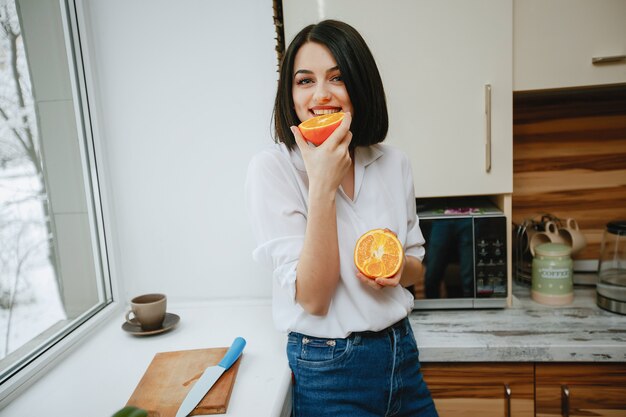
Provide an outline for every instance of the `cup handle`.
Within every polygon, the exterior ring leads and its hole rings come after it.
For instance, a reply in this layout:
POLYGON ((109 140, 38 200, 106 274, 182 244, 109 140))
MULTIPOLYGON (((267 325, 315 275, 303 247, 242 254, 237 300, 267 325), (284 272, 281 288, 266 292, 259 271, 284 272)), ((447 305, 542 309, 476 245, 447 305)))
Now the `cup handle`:
POLYGON ((134 311, 130 310, 126 312, 125 319, 126 322, 132 325, 137 325, 139 324, 136 318, 134 316, 131 320, 130 318, 130 315, 134 313, 132 312, 134 311))
POLYGON ((575 230, 579 230, 579 227, 575 219, 571 218, 568 218, 567 221, 567 228, 575 230))
POLYGON ((545 231, 547 234, 551 234, 553 235, 558 234, 558 228, 556 224, 554 222, 550 221, 545 224, 545 231))

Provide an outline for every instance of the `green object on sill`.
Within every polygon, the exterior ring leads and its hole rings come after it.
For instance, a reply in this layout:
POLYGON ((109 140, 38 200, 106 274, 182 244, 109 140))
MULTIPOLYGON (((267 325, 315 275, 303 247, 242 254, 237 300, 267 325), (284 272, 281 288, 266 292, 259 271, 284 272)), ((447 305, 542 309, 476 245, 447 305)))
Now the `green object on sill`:
POLYGON ((147 417, 148 415, 147 411, 131 406, 127 406, 116 412, 112 417, 147 417))

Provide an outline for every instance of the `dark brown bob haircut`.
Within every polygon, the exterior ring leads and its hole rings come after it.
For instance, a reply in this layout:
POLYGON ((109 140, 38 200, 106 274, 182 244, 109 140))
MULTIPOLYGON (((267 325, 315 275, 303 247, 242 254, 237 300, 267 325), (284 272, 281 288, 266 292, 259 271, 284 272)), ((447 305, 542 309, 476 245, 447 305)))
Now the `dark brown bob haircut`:
POLYGON ((366 146, 381 142, 385 139, 388 129, 388 114, 384 90, 380 74, 371 51, 358 31, 346 23, 334 20, 326 20, 307 26, 298 33, 288 47, 283 57, 279 71, 279 79, 273 114, 276 141, 285 143, 290 150, 297 145, 289 126, 296 126, 301 122, 295 111, 292 92, 294 63, 295 57, 301 46, 308 42, 315 42, 328 48, 337 63, 353 107, 353 117, 350 129, 354 137, 349 147, 366 146))

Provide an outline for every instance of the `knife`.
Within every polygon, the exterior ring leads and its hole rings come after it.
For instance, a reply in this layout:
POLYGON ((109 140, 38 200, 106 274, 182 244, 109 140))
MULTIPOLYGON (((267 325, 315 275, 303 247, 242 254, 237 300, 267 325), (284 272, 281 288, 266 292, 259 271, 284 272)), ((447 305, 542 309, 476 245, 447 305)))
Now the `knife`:
POLYGON ((198 404, 224 372, 229 369, 240 356, 246 344, 245 338, 237 337, 232 344, 218 365, 207 367, 202 375, 194 385, 185 398, 179 408, 176 417, 186 417, 198 404))

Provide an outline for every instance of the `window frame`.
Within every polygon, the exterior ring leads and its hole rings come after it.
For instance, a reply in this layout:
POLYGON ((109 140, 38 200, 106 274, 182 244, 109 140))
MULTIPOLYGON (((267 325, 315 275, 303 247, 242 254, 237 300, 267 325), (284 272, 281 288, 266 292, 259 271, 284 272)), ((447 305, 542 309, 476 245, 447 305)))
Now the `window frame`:
POLYGON ((90 232, 92 237, 97 288, 101 298, 99 302, 64 326, 60 331, 50 330, 45 332, 39 343, 19 360, 12 364, 0 373, 0 410, 65 358, 84 340, 110 318, 122 311, 123 305, 118 300, 122 290, 118 281, 113 279, 115 266, 111 241, 106 232, 113 220, 106 195, 107 186, 105 169, 106 165, 102 163, 103 149, 97 116, 97 97, 95 65, 92 64, 89 34, 86 23, 85 0, 57 0, 60 10, 74 111, 83 173, 86 177, 87 201, 90 232))

